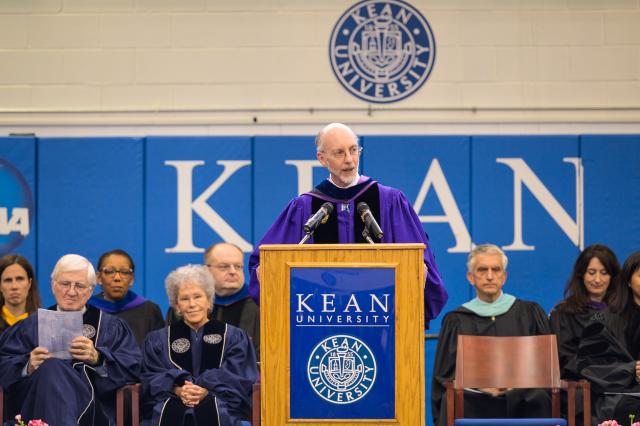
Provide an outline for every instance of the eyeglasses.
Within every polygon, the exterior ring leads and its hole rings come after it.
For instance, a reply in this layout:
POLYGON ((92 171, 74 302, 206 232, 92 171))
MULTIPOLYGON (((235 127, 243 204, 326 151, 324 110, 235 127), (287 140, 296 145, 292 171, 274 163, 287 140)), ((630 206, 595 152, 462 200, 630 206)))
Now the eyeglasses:
POLYGON ((480 276, 487 276, 490 270, 494 274, 492 275, 500 276, 504 273, 504 269, 501 267, 494 267, 490 268, 486 267, 477 267, 475 271, 475 275, 480 276))
POLYGON ((70 290, 71 288, 75 288, 76 291, 81 293, 86 291, 91 288, 93 287, 85 283, 80 282, 62 281, 58 281, 56 280, 57 285, 66 292, 70 290))
MULTIPOLYGON (((347 151, 343 149, 339 149, 328 153, 331 156, 338 160, 345 159, 347 151)), ((364 147, 360 147, 355 145, 348 149, 348 153, 349 153, 351 157, 358 157, 362 152, 364 147)), ((327 153, 326 151, 322 150, 318 152, 320 152, 327 153)))
POLYGON ((107 276, 112 276, 118 273, 123 277, 128 277, 134 274, 132 269, 120 269, 108 268, 104 268, 100 270, 101 273, 107 276))
POLYGON ((243 270, 244 265, 242 263, 236 264, 231 264, 222 263, 218 264, 206 264, 207 267, 214 268, 224 272, 228 271, 233 267, 236 271, 240 271, 243 270))

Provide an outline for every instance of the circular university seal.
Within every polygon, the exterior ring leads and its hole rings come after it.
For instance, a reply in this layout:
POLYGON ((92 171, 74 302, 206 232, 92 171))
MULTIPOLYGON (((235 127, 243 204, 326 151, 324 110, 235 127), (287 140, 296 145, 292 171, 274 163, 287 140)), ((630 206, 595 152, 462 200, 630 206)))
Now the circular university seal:
POLYGON ((326 338, 317 344, 309 357, 307 371, 309 381, 315 393, 326 401, 337 404, 348 404, 359 400, 364 397, 374 384, 376 377, 376 361, 370 348, 361 340, 355 337, 347 335, 335 335, 326 338))
POLYGON ((180 354, 184 353, 188 351, 190 347, 190 343, 188 339, 184 338, 180 338, 178 339, 177 339, 171 343, 171 349, 175 352, 179 354, 180 354))
POLYGON ((30 226, 33 221, 34 213, 34 203, 32 194, 29 185, 24 177, 18 169, 6 160, 0 158, 0 208, 5 209, 0 215, 6 224, 3 222, 0 227, 0 257, 14 251, 28 235, 30 226), (8 225, 8 229, 1 229, 8 225), (6 211, 6 218, 3 216, 6 211), (19 219, 20 223, 16 223, 19 219))
POLYGON ((208 343, 209 344, 217 344, 221 342, 223 337, 219 334, 208 334, 204 336, 203 337, 204 342, 208 343))
POLYGON ((364 0, 356 3, 342 15, 333 30, 330 41, 329 52, 332 70, 342 85, 355 96, 366 101, 376 103, 387 103, 401 100, 416 92, 428 78, 433 68, 435 57, 435 40, 431 29, 427 21, 417 9, 402 0, 364 0))
POLYGON ((95 327, 89 324, 83 324, 83 330, 82 332, 84 337, 91 339, 92 338, 96 335, 96 331, 95 327))

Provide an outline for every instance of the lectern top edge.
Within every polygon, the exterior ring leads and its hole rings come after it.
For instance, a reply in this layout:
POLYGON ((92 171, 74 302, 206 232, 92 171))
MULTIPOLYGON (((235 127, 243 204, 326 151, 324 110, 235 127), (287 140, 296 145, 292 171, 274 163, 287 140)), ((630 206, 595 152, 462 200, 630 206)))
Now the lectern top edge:
POLYGON ((288 251, 296 247, 303 248, 306 250, 320 250, 324 251, 329 250, 370 250, 374 249, 379 250, 388 250, 425 248, 425 245, 421 243, 396 243, 392 244, 377 244, 373 245, 369 244, 307 244, 303 245, 293 244, 267 244, 259 246, 261 251, 288 251))

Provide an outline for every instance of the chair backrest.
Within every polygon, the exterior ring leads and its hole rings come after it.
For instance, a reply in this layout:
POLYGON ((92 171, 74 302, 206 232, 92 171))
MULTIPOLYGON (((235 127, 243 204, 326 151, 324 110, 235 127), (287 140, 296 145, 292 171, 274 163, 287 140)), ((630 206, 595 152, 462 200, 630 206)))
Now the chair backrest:
POLYGON ((556 335, 525 336, 503 337, 458 335, 455 381, 454 388, 557 388, 561 387, 556 335))
POLYGON ((261 385, 259 381, 253 384, 252 401, 252 409, 250 421, 252 426, 261 426, 261 385))

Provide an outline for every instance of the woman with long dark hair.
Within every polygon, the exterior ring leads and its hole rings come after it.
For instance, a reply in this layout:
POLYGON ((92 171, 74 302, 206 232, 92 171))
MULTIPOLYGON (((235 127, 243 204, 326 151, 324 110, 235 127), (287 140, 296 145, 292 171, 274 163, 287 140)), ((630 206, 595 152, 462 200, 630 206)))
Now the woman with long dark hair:
POLYGON ((640 359, 640 251, 630 254, 624 263, 619 278, 620 285, 624 290, 625 300, 623 314, 624 322, 626 326, 625 338, 629 352, 636 359, 640 359))
POLYGON ((603 245, 597 244, 586 248, 579 256, 575 263, 572 274, 566 286, 564 301, 557 305, 551 313, 551 326, 557 337, 562 379, 588 379, 591 383, 593 417, 598 423, 614 417, 617 405, 623 397, 616 393, 633 391, 634 377, 634 361, 626 349, 622 312, 624 308, 625 292, 619 278, 620 268, 617 258, 611 249, 603 245))
MULTIPOLYGON (((628 392, 638 392, 640 380, 640 251, 631 254, 625 261, 618 277, 619 284, 623 291, 625 301, 622 316, 625 329, 625 341, 627 350, 631 360, 625 371, 627 371, 626 387, 628 392)), ((620 398, 615 407, 613 418, 621 424, 631 415, 640 416, 640 398, 628 395, 620 398)))
POLYGON ((41 304, 39 291, 33 268, 29 261, 24 257, 20 255, 6 255, 0 259, 0 304, 1 308, 0 323, 0 333, 10 326, 21 320, 25 319, 39 308, 41 304))
MULTIPOLYGON (((582 379, 577 362, 577 353, 583 330, 595 313, 601 313, 603 317, 607 317, 610 312, 618 312, 622 309, 623 295, 615 279, 620 271, 620 266, 616 256, 610 248, 601 244, 595 244, 584 249, 578 257, 573 267, 572 273, 566 285, 564 293, 565 299, 553 308, 550 317, 550 321, 553 332, 557 335, 561 372, 562 379, 582 379)), ((612 319, 612 323, 617 322, 612 319)))

